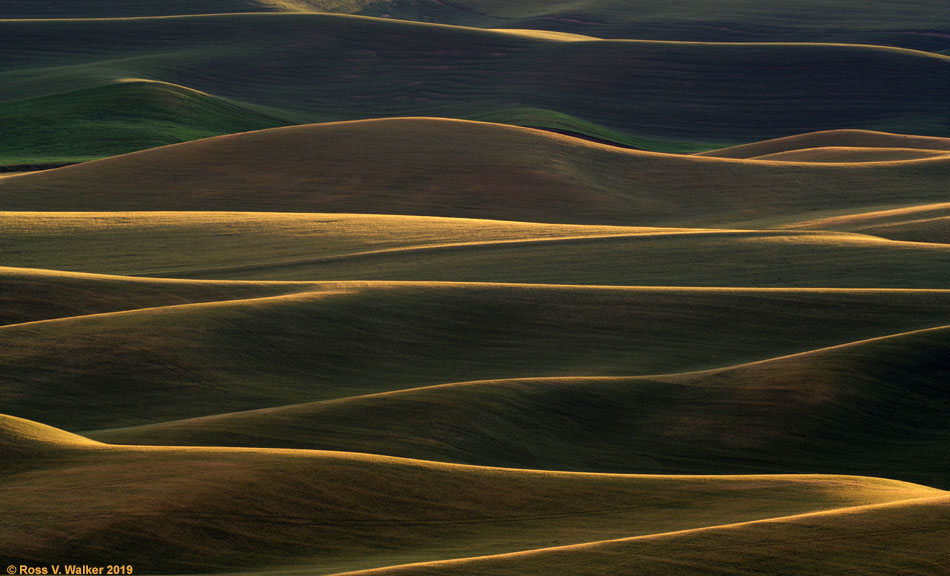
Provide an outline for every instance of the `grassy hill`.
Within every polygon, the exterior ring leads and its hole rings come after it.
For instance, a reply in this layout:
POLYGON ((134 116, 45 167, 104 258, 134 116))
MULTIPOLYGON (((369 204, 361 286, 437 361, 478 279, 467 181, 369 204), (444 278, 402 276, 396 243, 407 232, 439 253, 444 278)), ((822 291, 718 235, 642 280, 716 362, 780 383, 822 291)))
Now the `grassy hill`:
POLYGON ((792 356, 704 372, 637 378, 551 378, 458 383, 90 433, 92 438, 113 443, 321 448, 487 465, 595 471, 669 473, 716 473, 785 472, 806 469, 818 472, 872 475, 914 481, 937 487, 950 487, 950 468, 945 461, 926 457, 950 448, 950 430, 942 416, 950 407, 950 396, 942 384, 950 373, 950 329, 945 327, 847 344, 792 356))
POLYGON ((694 151, 827 128, 862 128, 941 136, 950 135, 950 80, 950 58, 930 53, 868 46, 829 44, 724 44, 630 41, 575 42, 474 29, 325 14, 243 14, 222 16, 102 20, 0 21, 0 48, 6 56, 0 68, 0 103, 102 86, 129 77, 164 81, 208 93, 274 117, 299 122, 419 115, 486 119, 513 124, 529 124, 613 139, 635 146, 647 144, 658 150, 694 151))
POLYGON ((219 575, 612 574, 935 574, 948 565, 950 410, 950 9, 925 0, 674 1, 612 0, 127 0, 0 1, 0 412, 0 556, 11 568, 124 565, 137 574, 219 575))
POLYGON ((950 151, 950 139, 918 136, 861 130, 828 130, 813 133, 801 134, 759 142, 750 143, 724 149, 697 153, 698 156, 750 159, 783 153, 822 148, 846 148, 867 149, 871 148, 892 149, 912 149, 950 151))
POLYGON ((586 34, 606 38, 640 38, 662 40, 751 42, 783 41, 790 42, 836 42, 896 45, 934 51, 946 50, 950 46, 946 39, 948 15, 944 8, 925 1, 904 2, 839 0, 834 2, 780 0, 767 8, 751 0, 701 1, 659 4, 642 1, 597 0, 569 1, 530 0, 513 4, 494 0, 460 0, 449 3, 429 0, 202 0, 198 2, 133 0, 117 3, 101 0, 86 1, 66 0, 54 4, 30 2, 26 0, 1 0, 0 15, 5 18, 72 18, 152 16, 249 12, 332 12, 493 28, 526 28, 586 34))
POLYGON ((128 80, 99 87, 6 103, 0 107, 0 122, 4 127, 5 136, 0 144, 0 163, 8 165, 68 162, 116 155, 132 151, 223 134, 274 127, 285 122, 229 104, 211 96, 178 86, 155 82, 128 80))
POLYGON ((426 563, 368 571, 350 572, 349 576, 414 576, 472 574, 499 576, 529 575, 552 572, 580 576, 602 574, 605 567, 616 573, 645 573, 671 576, 684 574, 749 575, 768 572, 820 576, 829 572, 873 574, 899 573, 926 576, 940 571, 950 559, 943 544, 944 527, 950 518, 950 497, 936 497, 761 521, 574 546, 555 547, 499 556, 426 563), (900 546, 894 546, 894 537, 900 537, 900 546))
POLYGON ((4 290, 0 302, 0 326, 65 317, 202 302, 233 300, 289 294, 312 289, 307 283, 213 282, 178 280, 146 279, 18 268, 0 267, 0 286, 4 290))
MULTIPOLYGON (((798 1, 781 0, 764 5, 752 0, 707 0, 657 3, 644 0, 532 0, 514 3, 497 0, 458 0, 451 2, 436 2, 424 0, 396 0, 372 3, 361 12, 370 15, 390 14, 397 17, 481 26, 549 29, 608 38, 643 38, 667 40, 737 41, 828 41, 902 45, 935 50, 946 49, 949 17, 945 8, 920 0, 907 2, 838 0, 832 2, 817 0, 798 1)), ((319 6, 321 1, 310 2, 319 6)))
POLYGON ((467 467, 366 455, 309 451, 112 447, 83 443, 77 437, 4 415, 0 420, 0 443, 19 445, 28 452, 4 451, 0 491, 7 517, 0 530, 0 553, 16 564, 79 556, 85 561, 107 563, 120 556, 127 563, 165 572, 276 569, 294 564, 321 573, 602 540, 939 495, 940 491, 901 482, 853 477, 817 476, 782 476, 694 477, 591 475, 467 467), (34 458, 37 437, 43 438, 45 458, 34 458))
POLYGON ((266 3, 255 0, 202 0, 198 2, 190 2, 182 0, 128 0, 118 3, 108 0, 64 0, 53 3, 24 0, 0 0, 0 16, 10 19, 19 18, 95 18, 174 15, 179 14, 200 14, 260 11, 266 3))
POLYGON ((881 164, 803 165, 644 153, 605 146, 543 132, 491 124, 432 119, 393 119, 282 128, 186 143, 75 166, 0 180, 0 206, 3 210, 52 211, 194 210, 395 214, 498 219, 582 224, 651 226, 764 227, 817 218, 944 202, 950 173, 950 161, 942 158, 881 164))
POLYGON ((523 28, 578 33, 607 38, 637 38, 661 40, 751 42, 834 42, 884 44, 936 51, 950 49, 946 38, 949 15, 945 8, 921 0, 896 3, 883 0, 860 2, 853 0, 795 2, 790 0, 773 1, 768 8, 749 0, 672 2, 659 4, 637 0, 579 0, 569 1, 531 0, 514 3, 491 0, 460 0, 449 2, 426 0, 202 0, 197 2, 136 0, 122 2, 65 0, 54 4, 30 2, 25 0, 1 0, 0 15, 6 18, 68 18, 153 16, 247 12, 332 12, 492 28, 523 28))
POLYGON ((913 148, 866 148, 844 147, 822 147, 816 148, 796 150, 758 156, 754 159, 761 160, 793 162, 848 163, 875 162, 887 162, 945 157, 950 155, 950 151, 917 149, 913 148))
POLYGON ((117 427, 470 380, 559 376, 623 376, 656 374, 727 366, 882 335, 946 324, 950 307, 948 291, 653 288, 609 288, 503 284, 351 283, 328 283, 311 292, 245 300, 193 304, 69 318, 0 327, 0 361, 6 366, 0 382, 7 410, 21 416, 71 430, 117 427))
POLYGON ((896 239, 918 240, 925 239, 929 241, 946 243, 950 242, 950 203, 935 203, 900 209, 884 210, 850 214, 800 222, 790 225, 796 228, 814 228, 840 230, 849 230, 885 236, 896 239))
MULTIPOLYGON (((110 274, 241 280, 403 280, 611 285, 900 288, 943 288, 950 273, 947 245, 889 241, 857 234, 816 231, 761 231, 540 224, 504 221, 376 215, 203 212, 0 213, 0 241, 10 253, 4 260, 12 266, 110 274)), ((30 295, 40 301, 67 302, 71 299, 30 295)), ((39 282, 59 282, 50 273, 39 282)))

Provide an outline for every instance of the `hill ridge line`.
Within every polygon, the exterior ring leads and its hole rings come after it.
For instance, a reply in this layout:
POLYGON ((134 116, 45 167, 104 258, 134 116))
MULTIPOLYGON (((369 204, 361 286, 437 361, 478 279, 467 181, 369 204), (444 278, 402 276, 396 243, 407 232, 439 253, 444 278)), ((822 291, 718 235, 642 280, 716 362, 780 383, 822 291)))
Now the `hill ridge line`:
MULTIPOLYGON (((77 278, 126 281, 133 283, 189 284, 253 285, 285 285, 290 286, 294 285, 305 286, 317 284, 326 281, 286 280, 247 280, 171 278, 167 277, 139 276, 63 270, 54 269, 8 266, 0 266, 0 274, 21 274, 26 275, 70 277, 77 278)), ((4 215, 0 211, 0 216, 4 215)))
POLYGON ((842 515, 860 514, 866 512, 891 508, 897 508, 912 504, 938 503, 950 499, 950 493, 945 492, 940 495, 906 499, 889 502, 847 507, 755 520, 659 533, 557 546, 546 547, 521 551, 436 561, 420 562, 380 567, 372 569, 334 573, 328 576, 371 576, 405 568, 451 566, 481 560, 515 558, 540 554, 556 551, 578 551, 609 544, 665 538, 673 538, 683 535, 718 530, 730 530, 742 527, 776 523, 783 523, 803 519, 842 515))
POLYGON ((755 366, 771 362, 795 358, 858 346, 865 344, 914 335, 941 331, 950 329, 949 324, 935 326, 858 340, 801 352, 765 359, 716 368, 679 373, 647 375, 641 377, 648 378, 667 377, 685 375, 695 375, 716 373, 744 367, 755 366))
POLYGON ((662 228, 645 227, 643 232, 621 232, 609 234, 574 235, 545 237, 458 242, 412 245, 306 258, 298 258, 240 265, 229 265, 206 268, 178 269, 168 273, 193 272, 208 273, 246 271, 270 268, 276 266, 293 266, 344 261, 348 260, 385 255, 499 246, 509 246, 514 247, 526 245, 573 243, 602 240, 675 238, 681 236, 754 236, 761 235, 765 237, 791 235, 806 237, 828 235, 860 239, 869 243, 910 244, 929 248, 943 246, 939 243, 892 240, 872 235, 844 231, 800 230, 791 228, 769 230, 745 229, 690 228, 662 228))
POLYGON ((833 42, 783 42, 779 41, 757 42, 736 42, 681 40, 660 40, 633 38, 600 38, 592 37, 588 40, 569 40, 559 39, 556 34, 549 36, 538 36, 524 35, 523 29, 512 29, 516 32, 509 32, 503 28, 487 28, 404 19, 311 10, 289 11, 262 11, 159 15, 147 16, 35 18, 0 18, 0 23, 17 22, 43 23, 52 22, 103 22, 146 21, 184 19, 281 17, 286 18, 316 17, 334 19, 346 19, 370 21, 398 26, 412 26, 451 29, 490 35, 500 35, 517 38, 530 42, 560 43, 581 41, 595 43, 635 43, 646 44, 708 46, 713 45, 740 46, 805 46, 828 47, 850 47, 911 54, 950 62, 950 56, 938 53, 895 46, 859 43, 833 42))
MULTIPOLYGON (((53 318, 5 325, 0 325, 0 331, 30 326, 84 319, 152 312, 162 310, 217 307, 225 305, 299 298, 303 296, 336 295, 353 293, 359 288, 366 289, 404 287, 485 288, 516 288, 544 290, 636 291, 681 292, 697 292, 800 293, 852 293, 856 294, 871 293, 950 293, 950 289, 928 288, 833 288, 811 287, 717 287, 687 286, 626 286, 604 285, 484 282, 343 280, 339 281, 326 281, 302 282, 315 286, 315 289, 273 296, 187 303, 53 318)), ((146 280, 152 277, 135 277, 111 276, 115 278, 130 278, 146 280)), ((217 280, 193 280, 197 282, 220 282, 217 280)), ((158 278, 158 280, 174 281, 179 280, 172 278, 158 278)), ((283 282, 273 281, 274 286, 283 282)), ((289 285, 297 284, 290 280, 289 285)), ((243 282, 239 281, 220 281, 225 282, 243 282)))
POLYGON ((0 325, 0 331, 19 328, 78 320, 91 319, 147 313, 165 310, 172 310, 192 308, 212 308, 234 304, 293 299, 303 296, 328 295, 336 295, 351 292, 346 290, 335 291, 331 290, 307 290, 300 292, 270 296, 210 301, 147 307, 125 310, 60 317, 4 325, 0 325))
POLYGON ((864 220, 870 220, 883 217, 905 215, 950 209, 950 202, 938 203, 920 204, 902 207, 845 214, 796 222, 780 226, 775 229, 798 229, 805 226, 811 227, 826 224, 834 224, 842 221, 859 223, 864 220))
POLYGON ((776 357, 702 370, 669 373, 620 376, 549 376, 504 378, 451 382, 328 399, 230 412, 226 412, 132 426, 84 430, 79 433, 83 435, 112 431, 158 427, 164 425, 213 420, 232 416, 261 414, 314 406, 335 404, 368 399, 389 397, 420 392, 472 386, 527 382, 557 382, 562 381, 605 382, 616 382, 634 380, 643 380, 715 373, 787 359, 824 353, 824 352, 913 335, 946 330, 950 329, 950 324, 896 333, 839 344, 776 357))
MULTIPOLYGON (((645 158, 658 158, 677 159, 687 163, 696 163, 768 166, 783 168, 794 167, 817 168, 831 170, 870 166, 899 166, 926 163, 950 163, 950 154, 928 158, 867 162, 843 162, 827 163, 794 161, 760 160, 752 158, 740 158, 707 156, 702 153, 684 154, 627 148, 539 128, 485 121, 433 116, 395 116, 387 117, 295 124, 225 134, 159 146, 40 171, 9 175, 3 181, 10 182, 23 178, 62 171, 68 171, 87 166, 110 162, 177 147, 202 144, 206 145, 218 140, 224 140, 245 135, 314 130, 324 127, 382 123, 404 123, 425 122, 488 125, 516 133, 529 134, 557 142, 568 143, 575 146, 608 151, 623 156, 645 158)), ((235 106, 244 107, 239 103, 212 95, 211 97, 235 106)), ((173 84, 187 90, 193 90, 185 85, 173 84)), ((950 63, 950 56, 946 56, 948 63, 950 63)))
MULTIPOLYGON (((293 457, 308 457, 421 466, 439 468, 447 470, 519 472, 542 476, 563 476, 583 478, 671 479, 719 481, 724 480, 738 481, 757 480, 809 480, 842 479, 873 481, 916 488, 920 490, 950 494, 945 491, 918 483, 903 480, 855 474, 817 473, 679 474, 600 472, 560 470, 458 463, 356 451, 317 449, 225 446, 145 445, 112 444, 91 439, 76 433, 47 425, 43 425, 90 442, 76 446, 80 450, 127 452, 154 452, 224 454, 266 454, 293 457)), ((31 423, 42 424, 35 421, 0 413, 0 418, 8 416, 31 423)))

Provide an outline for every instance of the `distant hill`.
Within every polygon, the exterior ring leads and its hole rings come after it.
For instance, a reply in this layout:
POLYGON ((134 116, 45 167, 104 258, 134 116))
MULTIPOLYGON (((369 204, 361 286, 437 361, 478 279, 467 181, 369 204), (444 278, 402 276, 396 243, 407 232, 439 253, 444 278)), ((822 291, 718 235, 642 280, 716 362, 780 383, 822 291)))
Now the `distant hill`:
POLYGON ((936 52, 950 48, 950 12, 946 7, 924 0, 894 2, 886 0, 839 0, 832 2, 817 0, 779 0, 765 4, 752 0, 694 0, 690 2, 651 2, 644 0, 524 0, 516 3, 499 0, 317 0, 212 0, 184 1, 128 0, 118 3, 107 0, 62 0, 54 3, 25 0, 0 0, 0 18, 76 18, 154 16, 248 12, 331 12, 490 28, 523 28, 551 30, 610 38, 628 38, 687 41, 774 42, 834 42, 879 44, 909 47, 936 52))
POLYGON ((0 104, 0 123, 4 128, 4 138, 0 140, 0 164, 43 164, 86 160, 223 134, 273 127, 287 123, 234 105, 208 95, 178 86, 156 82, 127 80, 98 87, 0 104))
POLYGON ((814 218, 944 202, 950 174, 950 158, 877 164, 796 164, 661 154, 620 149, 530 129, 465 121, 415 118, 298 126, 220 137, 155 149, 45 172, 0 179, 0 209, 35 211, 205 210, 222 211, 325 212, 442 216, 598 225, 742 227, 783 225, 814 218))
MULTIPOLYGON (((125 77, 159 80, 223 98, 230 106, 225 124, 238 131, 259 128, 262 122, 291 123, 416 115, 470 118, 559 130, 661 151, 697 151, 828 128, 858 128, 937 136, 950 136, 950 58, 925 52, 865 46, 820 44, 720 44, 617 41, 578 42, 472 29, 336 15, 304 14, 245 14, 241 15, 146 19, 0 22, 0 115, 15 116, 34 105, 23 100, 59 94, 54 104, 68 111, 78 89, 99 88, 100 92, 87 93, 81 110, 100 110, 107 120, 114 97, 102 87, 125 77)), ((38 118, 34 125, 14 126, 12 141, 27 143, 42 138, 45 122, 38 118)), ((60 156, 88 157, 109 152, 91 141, 87 146, 61 146, 60 156)), ((157 122, 151 104, 141 115, 146 127, 157 122)), ((125 148, 150 144, 133 132, 125 148)), ((26 145, 5 155, 36 154, 26 145)), ((207 109, 195 118, 200 126, 207 109)))

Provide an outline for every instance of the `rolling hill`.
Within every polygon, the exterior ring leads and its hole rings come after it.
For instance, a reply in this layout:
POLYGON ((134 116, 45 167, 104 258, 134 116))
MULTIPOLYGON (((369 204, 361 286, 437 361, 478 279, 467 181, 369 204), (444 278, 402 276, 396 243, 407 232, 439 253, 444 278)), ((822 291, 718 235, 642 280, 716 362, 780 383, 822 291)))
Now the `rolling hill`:
POLYGON ((880 162, 887 162, 945 157, 950 156, 950 151, 917 149, 913 148, 865 148, 843 147, 823 147, 817 148, 797 150, 759 156, 754 159, 761 160, 792 162, 847 163, 880 162))
POLYGON ((0 443, 21 448, 4 452, 0 497, 5 504, 5 520, 0 529, 0 554, 14 564, 44 562, 47 558, 80 559, 93 563, 123 562, 157 571, 202 573, 228 569, 248 571, 302 567, 320 573, 487 554, 624 537, 935 496, 943 492, 913 484, 866 478, 811 475, 696 477, 597 475, 469 467, 368 455, 312 451, 114 447, 97 444, 21 419, 1 416, 0 443))
POLYGON ((120 429, 86 433, 97 440, 125 444, 249 446, 342 450, 475 464, 562 470, 668 473, 741 473, 751 471, 786 472, 808 468, 817 472, 872 475, 914 481, 937 487, 950 487, 950 468, 945 461, 926 457, 948 450, 950 430, 941 417, 950 407, 950 397, 942 384, 950 373, 950 329, 945 327, 841 345, 786 357, 702 372, 635 378, 562 378, 506 380, 450 384, 120 429), (907 470, 907 460, 919 462, 913 471, 907 470))
MULTIPOLYGON (((662 40, 743 41, 823 41, 901 45, 934 50, 945 49, 948 16, 944 8, 921 0, 906 2, 837 0, 833 2, 814 0, 801 1, 781 0, 766 5, 750 0, 701 1, 659 3, 642 0, 531 0, 515 3, 498 0, 457 0, 450 2, 423 0, 396 0, 369 4, 361 13, 371 15, 387 14, 398 17, 470 25, 509 28, 535 28, 585 34, 608 38, 645 38, 662 40)), ((320 7, 322 2, 315 0, 307 3, 320 7)))
POLYGON ((947 324, 950 294, 945 290, 868 290, 579 287, 545 285, 335 282, 322 284, 315 290, 282 296, 190 304, 61 319, 0 327, 0 361, 5 367, 0 383, 7 411, 72 431, 117 427, 471 380, 560 376, 631 376, 716 368, 872 337, 947 324))
POLYGON ((897 239, 925 239, 929 241, 946 243, 950 242, 950 203, 927 204, 900 209, 884 210, 850 214, 801 222, 789 225, 796 228, 819 228, 837 230, 850 230, 897 239))
POLYGON ((200 281, 147 279, 18 268, 0 267, 0 285, 3 291, 0 301, 0 326, 66 317, 203 302, 233 300, 282 295, 314 289, 312 284, 288 282, 281 283, 200 281))
MULTIPOLYGON (((5 262, 19 267, 152 277, 297 281, 368 280, 403 280, 611 285, 898 288, 943 288, 950 273, 947 245, 890 241, 858 234, 811 231, 584 226, 413 216, 210 212, 36 213, 0 212, 0 240, 10 253, 5 262)), ((41 281, 49 284, 55 277, 47 273, 41 281)))
POLYGON ((557 1, 530 0, 514 3, 491 0, 457 0, 450 2, 431 0, 201 0, 196 2, 140 0, 128 0, 119 4, 105 0, 63 0, 54 4, 30 2, 26 0, 1 0, 0 15, 6 18, 73 18, 151 16, 248 12, 331 12, 482 27, 535 29, 585 34, 607 38, 640 38, 660 40, 752 42, 835 42, 895 45, 934 51, 947 50, 948 16, 945 8, 921 0, 904 2, 839 0, 834 2, 779 0, 766 7, 750 0, 671 2, 660 4, 638 0, 557 1))
POLYGON ((120 211, 131 210, 311 212, 422 215, 581 224, 651 226, 766 227, 815 218, 945 202, 950 160, 942 158, 894 163, 805 165, 671 155, 625 150, 534 130, 492 124, 434 119, 391 119, 280 128, 186 143, 55 170, 0 179, 0 209, 22 211, 120 211))
MULTIPOLYGON (((0 67, 0 109, 16 101, 104 86, 124 77, 159 80, 213 95, 226 101, 287 122, 308 122, 402 116, 470 117, 570 131, 668 151, 694 151, 828 128, 865 128, 935 136, 950 135, 950 58, 932 53, 864 45, 767 43, 747 44, 632 41, 575 42, 478 29, 339 15, 292 13, 122 19, 0 21, 0 49, 6 56, 0 67)), ((33 139, 29 132, 15 140, 33 139)))
POLYGON ((801 134, 759 142, 750 143, 724 149, 697 153, 698 156, 750 159, 783 153, 823 148, 888 149, 919 149, 927 151, 950 151, 950 139, 918 136, 861 130, 828 130, 813 133, 801 134))
POLYGON ((0 557, 13 573, 70 573, 76 567, 119 565, 118 573, 219 576, 496 574, 937 575, 950 570, 950 468, 944 456, 950 448, 950 9, 926 1, 576 0, 59 0, 52 2, 0 1, 0 557))
POLYGON ((821 576, 831 570, 841 573, 930 575, 940 573, 950 560, 943 544, 944 527, 950 518, 950 497, 939 496, 873 506, 860 507, 753 522, 574 546, 555 547, 510 554, 443 562, 431 562, 368 571, 348 572, 348 576, 408 576, 470 574, 501 576, 530 575, 555 571, 574 576, 602 574, 604 568, 621 573, 646 573, 662 575, 744 575, 761 574, 764 569, 770 572, 821 576), (894 537, 900 538, 900 546, 894 546, 894 537))
POLYGON ((7 103, 0 107, 0 122, 4 127, 4 137, 0 145, 0 162, 7 165, 36 165, 92 159, 223 134, 274 127, 287 123, 221 101, 210 96, 177 86, 155 82, 127 80, 104 86, 7 103))

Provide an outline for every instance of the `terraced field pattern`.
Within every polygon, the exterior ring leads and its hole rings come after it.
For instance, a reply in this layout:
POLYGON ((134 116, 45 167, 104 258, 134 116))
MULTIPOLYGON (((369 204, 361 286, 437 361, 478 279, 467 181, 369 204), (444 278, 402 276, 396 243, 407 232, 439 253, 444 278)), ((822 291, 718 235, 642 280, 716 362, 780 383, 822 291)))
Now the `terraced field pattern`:
POLYGON ((950 83, 950 5, 935 1, 567 0, 124 0, 0 1, 0 566, 10 574, 68 573, 266 575, 731 575, 950 575, 950 83))

